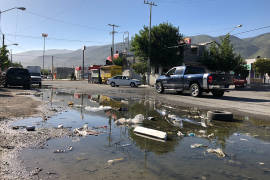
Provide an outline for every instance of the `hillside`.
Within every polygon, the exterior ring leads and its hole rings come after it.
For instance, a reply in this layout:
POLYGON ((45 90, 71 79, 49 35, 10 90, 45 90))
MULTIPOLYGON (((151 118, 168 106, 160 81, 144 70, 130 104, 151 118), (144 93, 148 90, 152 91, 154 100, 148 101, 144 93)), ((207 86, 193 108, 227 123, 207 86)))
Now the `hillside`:
MULTIPOLYGON (((235 52, 240 54, 244 58, 256 58, 257 56, 266 57, 270 57, 270 33, 266 33, 255 37, 242 39, 231 35, 231 40, 235 50, 235 52)), ((45 67, 47 68, 51 66, 51 56, 54 55, 54 65, 59 67, 61 66, 70 67, 82 64, 82 50, 80 49, 72 51, 62 49, 64 50, 47 50, 45 54, 46 54, 45 59, 45 67)), ((102 46, 90 46, 86 48, 85 55, 85 65, 98 64, 104 64, 106 57, 110 56, 110 51, 111 45, 104 45, 102 46)), ((28 51, 14 55, 13 59, 16 61, 20 61, 24 66, 31 65, 42 65, 42 51, 28 51)), ((213 37, 206 35, 200 35, 196 36, 192 36, 192 43, 196 44, 198 43, 202 43, 211 41, 215 41, 220 42, 220 37, 213 37)), ((121 43, 115 44, 115 49, 117 50, 121 49, 121 43)))

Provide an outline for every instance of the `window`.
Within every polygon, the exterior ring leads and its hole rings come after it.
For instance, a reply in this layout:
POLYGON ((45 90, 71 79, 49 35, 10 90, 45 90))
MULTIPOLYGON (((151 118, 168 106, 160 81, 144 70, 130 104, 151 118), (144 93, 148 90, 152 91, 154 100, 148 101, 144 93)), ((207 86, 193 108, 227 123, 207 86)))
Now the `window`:
POLYGON ((122 79, 122 76, 117 76, 115 77, 113 78, 115 79, 122 79))
POLYGON ((176 73, 174 74, 181 75, 183 74, 183 69, 182 68, 178 68, 177 70, 176 68, 176 73))
POLYGON ((204 74, 205 73, 205 69, 200 67, 187 67, 185 73, 186 74, 204 74))
POLYGON ((170 70, 167 72, 167 75, 174 75, 176 70, 176 68, 174 68, 170 70))

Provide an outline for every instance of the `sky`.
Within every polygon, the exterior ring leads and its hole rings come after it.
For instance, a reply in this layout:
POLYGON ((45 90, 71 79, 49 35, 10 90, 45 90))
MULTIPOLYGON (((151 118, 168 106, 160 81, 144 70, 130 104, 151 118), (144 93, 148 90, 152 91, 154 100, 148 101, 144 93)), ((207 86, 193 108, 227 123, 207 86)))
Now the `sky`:
MULTIPOLYGON (((130 37, 135 35, 144 25, 149 26, 149 5, 144 4, 144 0, 0 0, 0 11, 15 7, 26 7, 25 11, 15 9, 1 14, 0 30, 6 35, 6 44, 18 43, 18 46, 10 46, 15 53, 31 50, 43 50, 43 44, 42 33, 47 33, 48 37, 46 40, 46 49, 79 49, 84 45, 88 46, 109 44, 113 41, 110 33, 113 29, 107 24, 117 24, 119 27, 115 29, 118 33, 115 34, 115 42, 123 42, 123 32, 129 31, 130 37)), ((270 5, 270 0, 153 0, 157 6, 154 6, 152 10, 152 25, 157 25, 164 22, 168 22, 179 28, 181 33, 185 36, 190 36, 204 34, 215 36, 223 35, 231 31, 237 25, 241 24, 244 26, 236 29, 230 33, 232 34, 267 26, 270 26, 270 13, 269 9, 270 5)), ((238 34, 237 37, 242 38, 252 37, 264 33, 270 32, 270 28, 266 28, 260 30, 242 34, 238 34)))

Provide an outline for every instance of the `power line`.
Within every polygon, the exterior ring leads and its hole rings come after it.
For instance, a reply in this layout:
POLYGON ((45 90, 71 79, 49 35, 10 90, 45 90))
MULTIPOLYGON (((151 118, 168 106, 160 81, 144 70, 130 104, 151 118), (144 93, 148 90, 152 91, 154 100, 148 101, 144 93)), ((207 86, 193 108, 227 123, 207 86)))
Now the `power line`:
MULTIPOLYGON (((87 43, 108 43, 106 42, 94 41, 86 40, 82 40, 70 39, 60 38, 52 37, 48 37, 47 40, 51 40, 62 41, 79 42, 85 43, 89 42, 87 43)), ((15 36, 25 38, 37 39, 41 39, 41 37, 39 36, 32 36, 28 35, 18 34, 5 33, 5 35, 10 36, 15 36)))
POLYGON ((257 28, 245 31, 233 34, 233 35, 237 35, 251 32, 263 29, 270 28, 270 26, 266 26, 258 28, 257 28))
POLYGON ((86 25, 79 24, 75 23, 68 22, 60 19, 58 19, 51 17, 46 16, 35 13, 36 12, 27 11, 27 13, 28 13, 35 16, 43 18, 48 20, 57 22, 69 25, 76 26, 89 29, 93 30, 100 31, 108 32, 109 30, 102 29, 94 27, 93 27, 86 25))

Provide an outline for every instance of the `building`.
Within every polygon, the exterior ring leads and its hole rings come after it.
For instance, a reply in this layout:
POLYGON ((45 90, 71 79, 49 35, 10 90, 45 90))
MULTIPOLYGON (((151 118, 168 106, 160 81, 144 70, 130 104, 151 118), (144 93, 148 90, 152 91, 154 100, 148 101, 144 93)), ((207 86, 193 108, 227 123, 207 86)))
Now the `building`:
POLYGON ((66 67, 56 67, 55 69, 54 67, 54 72, 56 80, 57 79, 69 79, 71 76, 73 72, 74 74, 74 68, 66 67))
MULTIPOLYGON (((185 65, 202 66, 200 60, 202 59, 204 52, 208 43, 198 44, 191 44, 191 40, 189 39, 185 39, 184 50, 183 60, 183 64, 181 65, 185 65)), ((168 71, 170 69, 159 66, 157 67, 151 66, 150 83, 150 85, 154 85, 157 78, 162 74, 168 71)))
POLYGON ((257 72, 256 71, 254 67, 254 65, 253 65, 256 60, 257 59, 248 59, 244 60, 246 61, 249 71, 249 76, 247 78, 247 83, 250 84, 261 84, 265 83, 270 84, 270 76, 267 74, 263 75, 257 72))

